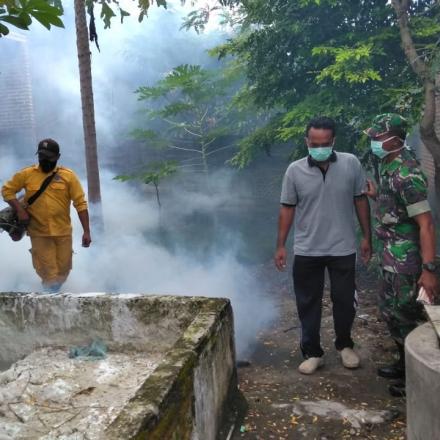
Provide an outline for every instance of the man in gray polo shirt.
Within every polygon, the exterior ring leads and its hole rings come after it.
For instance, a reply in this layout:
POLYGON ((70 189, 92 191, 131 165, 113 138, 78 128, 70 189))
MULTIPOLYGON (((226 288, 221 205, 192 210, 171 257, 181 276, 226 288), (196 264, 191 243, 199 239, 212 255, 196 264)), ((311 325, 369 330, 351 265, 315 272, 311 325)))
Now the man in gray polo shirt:
POLYGON ((370 209, 368 200, 364 193, 366 186, 366 179, 360 162, 353 154, 334 152, 335 134, 335 123, 331 118, 319 117, 311 120, 306 129, 305 141, 310 155, 290 164, 284 177, 282 189, 275 263, 279 270, 285 269, 287 254, 285 245, 291 226, 294 220, 294 253, 293 278, 298 313, 301 324, 301 349, 305 359, 298 368, 302 374, 311 374, 323 364, 323 352, 320 342, 320 329, 325 270, 327 267, 330 278, 334 325, 336 336, 335 345, 341 356, 343 365, 347 368, 358 368, 360 361, 358 355, 353 349, 351 330, 355 315, 355 273, 356 251, 355 216, 356 211, 363 235, 360 245, 362 259, 366 264, 371 257, 370 209))

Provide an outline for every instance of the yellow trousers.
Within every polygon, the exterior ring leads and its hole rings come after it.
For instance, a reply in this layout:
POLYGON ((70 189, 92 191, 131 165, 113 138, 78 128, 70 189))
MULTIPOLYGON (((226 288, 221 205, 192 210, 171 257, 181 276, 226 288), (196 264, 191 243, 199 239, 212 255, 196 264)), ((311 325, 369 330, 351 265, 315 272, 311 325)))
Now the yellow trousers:
POLYGON ((31 252, 33 265, 37 273, 42 280, 43 285, 50 287, 50 286, 63 284, 67 278, 72 268, 72 256, 73 252, 72 245, 72 236, 57 236, 53 237, 47 236, 41 237, 30 237, 32 246, 31 252))

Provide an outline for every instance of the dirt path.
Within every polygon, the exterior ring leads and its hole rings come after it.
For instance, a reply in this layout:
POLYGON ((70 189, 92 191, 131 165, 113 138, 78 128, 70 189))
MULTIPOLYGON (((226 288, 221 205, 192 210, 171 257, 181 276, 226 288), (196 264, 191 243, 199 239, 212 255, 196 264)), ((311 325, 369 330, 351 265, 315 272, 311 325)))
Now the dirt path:
POLYGON ((361 369, 347 370, 341 364, 333 345, 333 329, 329 296, 326 290, 321 330, 326 365, 311 377, 298 374, 297 367, 302 359, 298 346, 299 340, 298 321, 289 277, 285 274, 278 275, 269 264, 261 267, 261 276, 273 278, 271 292, 279 308, 280 318, 270 329, 258 335, 256 349, 249 359, 251 366, 238 369, 240 389, 246 399, 248 407, 245 417, 238 424, 231 439, 293 439, 324 440, 361 439, 398 440, 405 439, 405 400, 389 396, 387 389, 388 381, 376 376, 376 369, 378 365, 392 361, 393 344, 387 334, 383 323, 379 321, 375 303, 375 293, 378 282, 376 277, 361 271, 358 278, 359 306, 353 334, 362 362, 361 369))

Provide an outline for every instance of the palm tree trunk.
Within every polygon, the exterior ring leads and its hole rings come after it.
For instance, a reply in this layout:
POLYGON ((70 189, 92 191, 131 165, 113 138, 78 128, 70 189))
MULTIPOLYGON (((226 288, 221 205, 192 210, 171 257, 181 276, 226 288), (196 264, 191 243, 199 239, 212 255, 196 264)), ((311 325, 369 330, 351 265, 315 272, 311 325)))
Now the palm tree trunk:
POLYGON ((88 198, 93 210, 92 217, 94 217, 102 222, 100 182, 97 149, 96 132, 94 110, 94 104, 91 69, 91 54, 89 44, 89 39, 86 15, 86 5, 84 0, 74 0, 75 17, 80 84, 85 149, 88 192, 88 198))

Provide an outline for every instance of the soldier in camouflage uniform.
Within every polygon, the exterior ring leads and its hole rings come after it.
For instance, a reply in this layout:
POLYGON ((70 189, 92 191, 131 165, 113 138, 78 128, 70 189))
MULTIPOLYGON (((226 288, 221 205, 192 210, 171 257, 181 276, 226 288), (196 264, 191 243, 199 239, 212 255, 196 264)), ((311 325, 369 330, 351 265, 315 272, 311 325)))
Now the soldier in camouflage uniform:
POLYGON ((416 301, 419 287, 424 287, 429 297, 434 298, 438 292, 438 282, 435 273, 435 229, 427 197, 427 180, 414 156, 405 146, 406 130, 407 124, 405 119, 398 115, 388 113, 377 116, 366 133, 371 139, 371 151, 381 160, 379 172, 380 178, 378 191, 372 182, 368 181, 367 195, 376 200, 377 237, 383 242, 383 252, 381 257, 383 278, 383 289, 379 295, 379 308, 399 349, 399 359, 395 364, 377 369, 381 377, 401 379, 398 383, 390 386, 391 395, 404 395, 405 391, 403 380, 405 376, 404 347, 404 339, 419 323, 424 322, 423 305, 416 301))

